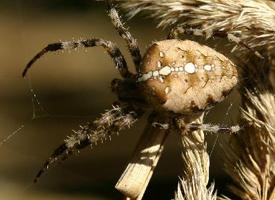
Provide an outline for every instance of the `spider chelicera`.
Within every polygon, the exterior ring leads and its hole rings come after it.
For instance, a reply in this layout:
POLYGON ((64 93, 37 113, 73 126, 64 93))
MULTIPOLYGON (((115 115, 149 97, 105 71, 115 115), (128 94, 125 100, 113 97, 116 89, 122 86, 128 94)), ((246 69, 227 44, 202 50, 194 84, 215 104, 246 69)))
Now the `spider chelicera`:
POLYGON ((86 124, 65 139, 64 143, 57 148, 46 162, 35 178, 35 182, 49 166, 59 160, 63 160, 73 153, 83 148, 105 140, 124 129, 128 128, 144 114, 145 110, 153 110, 148 122, 152 129, 160 129, 167 131, 183 129, 192 131, 200 129, 217 133, 221 131, 236 132, 239 130, 239 126, 234 126, 226 128, 204 124, 188 123, 183 126, 178 120, 191 117, 195 119, 208 109, 224 99, 236 85, 238 81, 238 73, 235 65, 227 58, 223 55, 208 47, 189 40, 181 40, 173 38, 173 34, 169 34, 169 39, 155 42, 149 47, 143 58, 142 57, 136 40, 124 26, 111 0, 106 2, 109 15, 114 26, 120 35, 126 42, 135 66, 136 73, 130 72, 124 57, 118 47, 113 42, 98 38, 85 39, 76 41, 70 41, 53 43, 48 45, 30 60, 23 72, 24 77, 35 61, 48 52, 52 52, 62 50, 69 50, 81 47, 86 48, 100 46, 104 48, 113 60, 117 69, 123 79, 114 79, 111 84, 112 91, 117 95, 118 99, 113 105, 111 109, 102 114, 98 119, 91 123, 86 124))

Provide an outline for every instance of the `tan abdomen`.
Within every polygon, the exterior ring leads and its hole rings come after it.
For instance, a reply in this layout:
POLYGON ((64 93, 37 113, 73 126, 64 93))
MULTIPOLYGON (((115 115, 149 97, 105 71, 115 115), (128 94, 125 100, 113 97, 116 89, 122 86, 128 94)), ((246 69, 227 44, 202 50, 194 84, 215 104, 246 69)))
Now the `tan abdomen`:
POLYGON ((150 47, 145 55, 139 76, 137 81, 140 88, 150 104, 152 104, 155 108, 184 114, 203 111, 209 107, 223 100, 230 92, 237 83, 238 79, 238 75, 236 67, 230 60, 221 54, 210 48, 189 40, 163 40, 165 41, 156 42, 150 47))

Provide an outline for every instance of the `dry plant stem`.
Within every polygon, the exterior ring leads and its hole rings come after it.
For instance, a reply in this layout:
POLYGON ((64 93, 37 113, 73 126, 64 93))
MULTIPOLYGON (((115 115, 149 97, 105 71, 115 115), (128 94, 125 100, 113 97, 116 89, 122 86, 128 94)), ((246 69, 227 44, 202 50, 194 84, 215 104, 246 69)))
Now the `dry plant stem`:
POLYGON ((243 83, 243 87, 241 91, 242 99, 241 121, 245 129, 235 136, 232 136, 230 149, 226 151, 227 155, 226 170, 235 182, 236 183, 230 187, 233 193, 242 199, 247 200, 274 200, 275 196, 275 116, 274 112, 275 108, 275 103, 274 88, 272 88, 268 79, 270 63, 255 66, 251 63, 256 63, 255 59, 251 61, 245 69, 244 67, 244 72, 247 77, 243 83))
MULTIPOLYGON (((275 19, 274 2, 266 0, 132 0, 130 1, 122 1, 121 6, 128 12, 131 17, 139 13, 145 13, 157 20, 160 27, 165 27, 180 26, 184 28, 194 28, 203 31, 208 38, 219 33, 225 33, 230 35, 237 39, 234 43, 238 43, 240 39, 242 43, 247 44, 250 48, 259 50, 262 49, 268 45, 275 43, 275 19)), ((251 53, 247 48, 242 45, 238 45, 235 47, 243 52, 251 53)))
POLYGON ((183 119, 179 120, 178 127, 179 125, 181 136, 182 147, 183 169, 184 169, 183 176, 179 183, 178 188, 175 194, 175 200, 216 200, 216 194, 214 191, 214 183, 208 189, 207 187, 209 179, 209 155, 208 155, 203 131, 199 131, 187 132, 185 128, 187 123, 202 123, 203 116, 201 116, 194 120, 183 119))
MULTIPOLYGON (((124 172, 115 186, 117 190, 119 190, 123 195, 129 199, 133 199, 138 200, 142 199, 142 198, 156 166, 162 153, 165 140, 168 134, 168 130, 162 129, 159 127, 153 127, 151 122, 158 121, 159 123, 160 117, 153 117, 149 122, 145 128, 144 132, 141 137, 138 143, 137 147, 131 160, 124 172)), ((165 121, 167 119, 161 119, 165 121)))

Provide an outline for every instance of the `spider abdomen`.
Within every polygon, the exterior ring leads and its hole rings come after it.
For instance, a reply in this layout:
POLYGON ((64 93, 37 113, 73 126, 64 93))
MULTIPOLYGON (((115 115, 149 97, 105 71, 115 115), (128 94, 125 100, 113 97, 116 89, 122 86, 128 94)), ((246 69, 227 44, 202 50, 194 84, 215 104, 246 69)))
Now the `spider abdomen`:
POLYGON ((227 96, 237 83, 238 79, 238 75, 236 67, 227 57, 208 47, 189 40, 165 40, 154 43, 148 50, 144 57, 137 80, 138 84, 149 103, 151 103, 155 108, 173 112, 185 114, 203 111, 208 108, 221 101, 227 96))

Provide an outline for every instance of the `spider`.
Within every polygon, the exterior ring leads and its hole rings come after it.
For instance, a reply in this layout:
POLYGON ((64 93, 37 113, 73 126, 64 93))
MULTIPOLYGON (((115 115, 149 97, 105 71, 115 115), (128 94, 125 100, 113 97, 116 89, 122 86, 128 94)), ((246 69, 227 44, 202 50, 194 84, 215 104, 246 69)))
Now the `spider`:
POLYGON ((106 3, 109 16, 114 26, 120 35, 126 42, 135 66, 136 73, 130 72, 124 57, 115 43, 100 38, 82 39, 84 40, 60 42, 49 44, 31 59, 23 71, 23 76, 26 76, 27 72, 36 61, 46 53, 62 50, 69 50, 81 47, 86 48, 99 46, 104 48, 112 59, 116 67, 122 78, 112 80, 111 85, 112 91, 116 94, 118 99, 112 106, 112 108, 104 113, 97 119, 93 122, 85 124, 65 139, 63 143, 52 154, 35 177, 35 182, 48 167, 57 161, 66 159, 72 154, 88 146, 92 146, 109 138, 124 129, 129 128, 144 114, 146 110, 151 110, 151 114, 149 118, 149 127, 162 129, 165 131, 178 130, 183 128, 190 131, 197 130, 202 130, 211 131, 217 133, 226 131, 229 132, 237 132, 240 128, 236 126, 224 128, 212 125, 191 123, 184 125, 180 124, 178 120, 191 117, 195 119, 204 112, 225 99, 238 82, 238 76, 237 67, 226 57, 211 48, 190 40, 180 40, 172 37, 173 34, 169 34, 169 38, 164 40, 153 43, 142 58, 136 39, 131 34, 124 26, 112 1, 106 0, 106 3))

